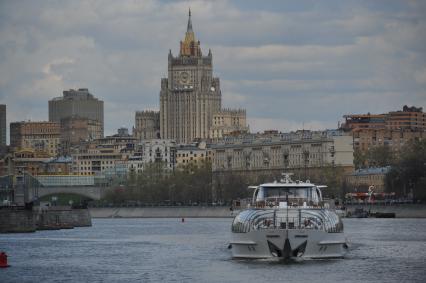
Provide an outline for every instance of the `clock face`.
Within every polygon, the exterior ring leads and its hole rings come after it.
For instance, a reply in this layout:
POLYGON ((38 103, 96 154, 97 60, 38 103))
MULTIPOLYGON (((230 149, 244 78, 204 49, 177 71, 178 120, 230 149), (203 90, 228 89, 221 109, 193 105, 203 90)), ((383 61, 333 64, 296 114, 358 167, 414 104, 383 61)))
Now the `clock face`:
POLYGON ((185 72, 180 72, 179 77, 179 79, 180 83, 184 84, 188 84, 190 82, 190 78, 189 73, 184 71, 185 72))

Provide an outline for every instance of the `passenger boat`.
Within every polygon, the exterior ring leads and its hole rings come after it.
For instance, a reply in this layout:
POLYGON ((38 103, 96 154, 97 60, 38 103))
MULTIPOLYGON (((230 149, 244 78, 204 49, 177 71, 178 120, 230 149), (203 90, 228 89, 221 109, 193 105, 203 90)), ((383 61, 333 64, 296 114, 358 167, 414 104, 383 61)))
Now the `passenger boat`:
POLYGON ((321 188, 326 187, 313 184, 309 182, 292 181, 289 173, 285 173, 279 182, 267 183, 252 187, 254 191, 252 200, 248 207, 237 214, 232 223, 232 238, 229 247, 232 251, 233 258, 249 258, 256 259, 276 257, 286 259, 297 257, 313 259, 343 258, 348 248, 346 239, 343 230, 343 224, 339 216, 327 204, 323 202, 321 188))

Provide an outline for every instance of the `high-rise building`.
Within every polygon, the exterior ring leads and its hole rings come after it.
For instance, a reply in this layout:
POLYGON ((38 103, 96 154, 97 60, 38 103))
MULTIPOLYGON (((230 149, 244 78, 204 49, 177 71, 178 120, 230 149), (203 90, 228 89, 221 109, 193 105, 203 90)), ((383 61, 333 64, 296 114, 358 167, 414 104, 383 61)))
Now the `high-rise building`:
POLYGON ((99 121, 101 124, 101 133, 103 137, 104 131, 104 102, 96 98, 89 92, 87 88, 81 88, 77 90, 71 89, 67 91, 63 91, 63 96, 54 98, 51 100, 49 100, 49 121, 54 122, 60 122, 63 118, 76 117, 86 118, 99 121))
POLYGON ((6 105, 2 104, 0 106, 0 146, 2 146, 6 145, 6 105))
POLYGON ((203 56, 200 46, 200 42, 196 38, 192 27, 191 12, 189 11, 188 23, 184 41, 180 43, 180 54, 175 58, 170 49, 168 59, 168 77, 161 80, 160 104, 160 127, 162 139, 174 139, 178 143, 189 143, 196 139, 209 139, 210 129, 212 125, 213 115, 221 109, 221 94, 219 78, 213 77, 212 53, 209 49, 208 56, 203 56))
POLYGON ((152 111, 146 110, 148 111, 137 111, 135 115, 135 127, 133 133, 134 137, 135 137, 139 140, 158 139, 160 135, 160 111, 152 111))

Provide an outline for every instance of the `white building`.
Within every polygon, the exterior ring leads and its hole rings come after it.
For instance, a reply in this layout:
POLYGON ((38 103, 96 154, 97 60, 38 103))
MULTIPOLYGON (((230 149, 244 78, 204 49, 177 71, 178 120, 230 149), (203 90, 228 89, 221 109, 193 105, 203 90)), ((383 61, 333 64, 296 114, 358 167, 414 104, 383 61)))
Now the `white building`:
POLYGON ((132 156, 129 156, 127 165, 129 170, 137 173, 141 173, 145 169, 146 165, 150 164, 159 163, 164 163, 166 169, 174 170, 176 163, 176 144, 174 140, 166 139, 151 139, 149 140, 144 140, 137 146, 135 151, 132 156))

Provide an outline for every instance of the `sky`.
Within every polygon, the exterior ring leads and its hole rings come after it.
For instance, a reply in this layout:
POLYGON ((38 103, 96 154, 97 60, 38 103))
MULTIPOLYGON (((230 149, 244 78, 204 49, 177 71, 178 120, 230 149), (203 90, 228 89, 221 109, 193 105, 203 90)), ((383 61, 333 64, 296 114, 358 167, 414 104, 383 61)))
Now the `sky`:
POLYGON ((82 1, 8 1, 0 0, 0 104, 7 104, 7 122, 28 120, 35 121, 48 121, 48 100, 62 95, 62 90, 86 88, 96 97, 103 100, 105 105, 105 135, 114 134, 119 127, 133 128, 135 110, 159 110, 160 79, 167 76, 167 56, 170 48, 175 56, 179 53, 179 42, 185 38, 189 6, 192 12, 193 29, 205 55, 211 49, 213 56, 213 73, 221 79, 222 107, 246 109, 248 123, 252 132, 274 129, 284 132, 300 129, 318 130, 336 127, 344 114, 379 113, 400 110, 406 105, 426 108, 426 1, 359 0, 349 1, 334 0, 262 1, 149 1, 122 0, 82 1))

